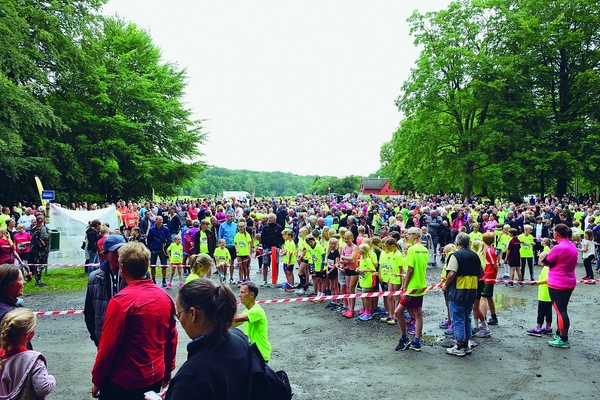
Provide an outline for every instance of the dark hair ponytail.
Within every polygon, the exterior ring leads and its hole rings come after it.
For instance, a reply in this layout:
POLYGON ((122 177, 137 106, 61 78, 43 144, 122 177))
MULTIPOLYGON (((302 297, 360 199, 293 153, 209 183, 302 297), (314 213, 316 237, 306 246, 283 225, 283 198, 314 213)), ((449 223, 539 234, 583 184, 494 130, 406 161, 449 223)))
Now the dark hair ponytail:
POLYGON ((192 307, 202 314, 202 318, 212 325, 211 334, 207 336, 208 345, 214 347, 220 344, 233 322, 237 307, 236 302, 236 297, 228 286, 217 286, 212 280, 201 278, 192 281, 188 283, 179 291, 178 300, 182 307, 187 311, 192 307))

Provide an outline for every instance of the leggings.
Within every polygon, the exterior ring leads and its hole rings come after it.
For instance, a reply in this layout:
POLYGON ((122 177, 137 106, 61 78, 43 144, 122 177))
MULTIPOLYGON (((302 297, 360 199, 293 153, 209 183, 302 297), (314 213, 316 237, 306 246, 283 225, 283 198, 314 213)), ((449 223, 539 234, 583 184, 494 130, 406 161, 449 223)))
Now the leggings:
POLYGON ((525 279, 525 266, 526 262, 527 262, 529 269, 530 275, 530 279, 533 280, 533 258, 521 258, 521 274, 524 281, 525 279))
POLYGON ((552 321, 552 302, 544 301, 538 301, 537 322, 538 325, 543 325, 544 319, 547 325, 551 325, 552 321))
POLYGON ((568 332, 570 326, 570 322, 567 311, 567 306, 569 302, 573 289, 563 290, 549 288, 550 297, 552 301, 553 307, 556 312, 557 316, 557 324, 559 329, 563 329, 568 332))
POLYGON ((583 261, 586 273, 586 277, 590 279, 594 279, 594 273, 592 267, 592 263, 595 257, 592 253, 591 255, 590 255, 586 258, 583 261))

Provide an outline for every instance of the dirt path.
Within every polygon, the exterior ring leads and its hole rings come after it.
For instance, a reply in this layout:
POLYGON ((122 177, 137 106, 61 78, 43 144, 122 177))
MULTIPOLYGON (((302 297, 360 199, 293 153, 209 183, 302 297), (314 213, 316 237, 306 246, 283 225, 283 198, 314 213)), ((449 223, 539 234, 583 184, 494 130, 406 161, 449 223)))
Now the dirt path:
MULTIPOLYGON (((567 350, 550 348, 545 342, 549 339, 526 336, 524 332, 535 325, 537 305, 537 287, 510 288, 500 285, 496 287, 499 325, 493 328, 492 338, 475 340, 479 343, 470 357, 460 358, 446 355, 444 349, 446 338, 437 324, 444 319, 445 311, 442 293, 438 291, 429 292, 424 301, 424 325, 423 350, 419 353, 412 351, 394 352, 399 336, 398 328, 376 321, 349 320, 325 308, 325 304, 301 303, 264 305, 269 321, 270 340, 273 346, 272 368, 285 370, 290 377, 296 400, 323 399, 394 399, 405 397, 433 399, 476 398, 526 399, 539 398, 583 398, 598 397, 598 386, 595 374, 600 358, 597 343, 600 309, 599 286, 579 284, 569 306, 571 322, 570 339, 573 347, 567 350)), ((50 372, 57 378, 57 387, 50 397, 57 399, 91 399, 91 369, 94 362, 96 350, 87 333, 82 315, 39 317, 33 346, 47 357, 50 372)), ((26 306, 36 311, 83 309, 85 292, 77 293, 24 295, 26 306)), ((181 365, 186 359, 187 336, 181 328, 176 365, 181 365)), ((285 298, 287 294, 274 287, 260 290, 259 299, 285 298)), ((438 270, 430 271, 434 276, 438 270)))

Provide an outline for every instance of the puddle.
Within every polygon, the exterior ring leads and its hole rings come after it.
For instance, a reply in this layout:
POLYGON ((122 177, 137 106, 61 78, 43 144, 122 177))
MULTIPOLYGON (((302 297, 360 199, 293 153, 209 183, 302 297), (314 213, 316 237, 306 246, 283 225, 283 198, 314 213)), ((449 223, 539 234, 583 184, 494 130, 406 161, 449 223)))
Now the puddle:
POLYGON ((519 298, 508 296, 502 293, 496 293, 494 297, 496 309, 506 310, 518 307, 522 307, 526 305, 527 299, 519 298))

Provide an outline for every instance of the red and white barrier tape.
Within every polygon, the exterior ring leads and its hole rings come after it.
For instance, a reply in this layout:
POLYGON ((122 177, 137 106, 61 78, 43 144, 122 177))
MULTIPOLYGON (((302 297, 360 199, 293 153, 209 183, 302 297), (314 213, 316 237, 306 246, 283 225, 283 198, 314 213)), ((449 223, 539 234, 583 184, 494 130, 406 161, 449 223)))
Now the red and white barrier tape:
MULTIPOLYGON (((409 291, 405 290, 397 291, 373 292, 337 295, 290 298, 266 300, 259 300, 255 302, 259 304, 294 303, 299 302, 308 302, 316 300, 320 300, 324 301, 329 300, 346 299, 367 298, 374 297, 401 296, 407 294, 409 295, 434 290, 441 287, 443 284, 439 283, 421 289, 409 291)), ((83 314, 83 310, 68 310, 66 311, 47 311, 33 312, 37 317, 43 316, 68 315, 83 314)))

